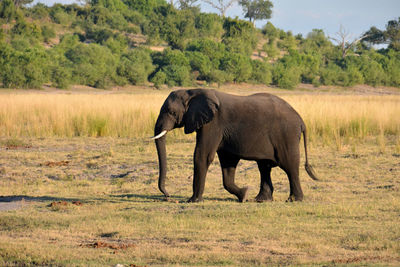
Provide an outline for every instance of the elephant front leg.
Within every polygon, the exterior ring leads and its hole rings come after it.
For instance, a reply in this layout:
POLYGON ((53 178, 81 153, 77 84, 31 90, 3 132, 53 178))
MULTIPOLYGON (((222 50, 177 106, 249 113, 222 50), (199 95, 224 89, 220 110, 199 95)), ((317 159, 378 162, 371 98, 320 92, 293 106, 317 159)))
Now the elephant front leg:
POLYGON ((218 154, 221 166, 223 177, 223 185, 226 190, 230 193, 233 194, 238 197, 239 202, 243 202, 247 201, 248 195, 248 187, 240 188, 236 185, 234 181, 235 179, 235 173, 237 165, 240 159, 238 157, 228 153, 219 150, 218 154))
POLYGON ((203 150, 202 150, 197 147, 196 146, 194 157, 194 172, 193 189, 193 193, 192 197, 187 201, 190 202, 199 202, 203 200, 202 196, 204 192, 206 175, 210 164, 211 164, 214 158, 216 152, 212 153, 203 153, 203 150))

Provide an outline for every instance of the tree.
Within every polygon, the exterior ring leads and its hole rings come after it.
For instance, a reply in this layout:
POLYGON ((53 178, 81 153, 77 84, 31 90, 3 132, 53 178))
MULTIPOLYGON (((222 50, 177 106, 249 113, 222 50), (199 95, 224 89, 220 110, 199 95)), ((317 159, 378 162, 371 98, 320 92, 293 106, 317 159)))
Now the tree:
POLYGON ((8 22, 12 20, 16 15, 16 9, 14 4, 12 0, 4 0, 0 2, 0 18, 2 18, 6 20, 6 22, 8 22))
POLYGON ((197 5, 196 7, 195 3, 199 0, 179 0, 179 8, 182 10, 187 9, 191 9, 195 8, 199 9, 201 8, 197 5))
POLYGON ((231 8, 234 3, 238 1, 239 0, 216 0, 216 4, 213 0, 203 0, 203 1, 219 11, 222 17, 225 17, 226 11, 230 8, 231 8))
POLYGON ((386 26, 386 30, 381 30, 377 28, 374 26, 369 29, 364 35, 365 37, 363 40, 370 43, 375 44, 388 44, 388 47, 397 51, 400 51, 400 17, 396 20, 390 20, 386 26))
POLYGON ((245 14, 245 18, 249 18, 249 22, 253 22, 256 20, 268 19, 271 18, 272 12, 273 3, 269 0, 240 0, 239 3, 243 8, 245 14))
POLYGON ((355 45, 364 39, 368 37, 369 36, 365 34, 358 38, 353 40, 354 41, 350 41, 351 35, 345 29, 341 24, 340 29, 336 34, 338 38, 330 37, 329 38, 337 42, 341 50, 341 54, 343 59, 350 54, 348 54, 355 46, 355 45))
POLYGON ((18 8, 22 6, 24 6, 33 2, 33 0, 13 0, 15 7, 18 8))
POLYGON ((384 37, 385 41, 389 44, 389 48, 393 49, 397 51, 400 51, 400 18, 399 16, 398 20, 390 20, 386 26, 386 30, 384 33, 384 37))

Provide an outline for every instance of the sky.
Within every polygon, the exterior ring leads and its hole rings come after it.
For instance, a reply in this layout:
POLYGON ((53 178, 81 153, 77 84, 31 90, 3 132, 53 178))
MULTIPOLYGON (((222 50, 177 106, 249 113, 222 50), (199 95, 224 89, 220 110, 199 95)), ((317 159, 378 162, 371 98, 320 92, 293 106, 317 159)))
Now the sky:
MULTIPOLYGON (((334 37, 341 27, 354 38, 358 37, 372 26, 375 26, 380 29, 384 29, 388 21, 400 17, 400 0, 271 0, 274 6, 272 17, 269 21, 276 27, 296 34, 300 33, 305 36, 314 29, 322 29, 329 36, 334 37)), ((235 5, 227 11, 227 16, 243 18, 243 11, 239 5, 235 5)), ((41 2, 50 6, 56 3, 68 4, 78 1, 72 0, 35 0, 34 3, 41 2)), ((201 3, 201 10, 204 12, 218 12, 205 3, 201 3)), ((256 26, 260 28, 266 24, 267 20, 256 22, 256 26)))

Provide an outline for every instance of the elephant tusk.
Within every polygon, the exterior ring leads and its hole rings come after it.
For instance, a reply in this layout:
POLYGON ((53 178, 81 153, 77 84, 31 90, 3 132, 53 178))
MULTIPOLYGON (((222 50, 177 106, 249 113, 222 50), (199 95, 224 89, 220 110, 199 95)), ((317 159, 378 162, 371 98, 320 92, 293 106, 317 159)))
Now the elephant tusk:
POLYGON ((168 132, 165 130, 163 131, 159 134, 153 137, 150 138, 153 140, 155 140, 160 138, 166 134, 168 132))

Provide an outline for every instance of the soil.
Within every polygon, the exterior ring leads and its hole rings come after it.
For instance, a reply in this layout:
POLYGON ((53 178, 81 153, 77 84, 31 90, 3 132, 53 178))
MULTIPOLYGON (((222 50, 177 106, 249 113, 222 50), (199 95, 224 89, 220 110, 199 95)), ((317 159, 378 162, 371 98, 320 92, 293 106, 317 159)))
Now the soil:
POLYGON ((87 244, 83 244, 80 246, 83 246, 93 248, 107 248, 115 250, 121 250, 135 247, 136 245, 132 243, 122 242, 117 242, 99 241, 95 241, 95 242, 87 244))
MULTIPOLYGON (((44 163, 43 162, 43 166, 53 167, 58 166, 66 166, 68 165, 70 161, 64 160, 63 161, 51 162, 53 161, 48 161, 44 163)), ((42 164, 41 165, 42 167, 42 164)))
MULTIPOLYGON (((70 203, 66 201, 53 201, 52 203, 47 206, 54 208, 59 207, 65 207, 69 205, 70 203)), ((82 206, 83 204, 79 201, 72 201, 71 204, 77 206, 82 206)))

